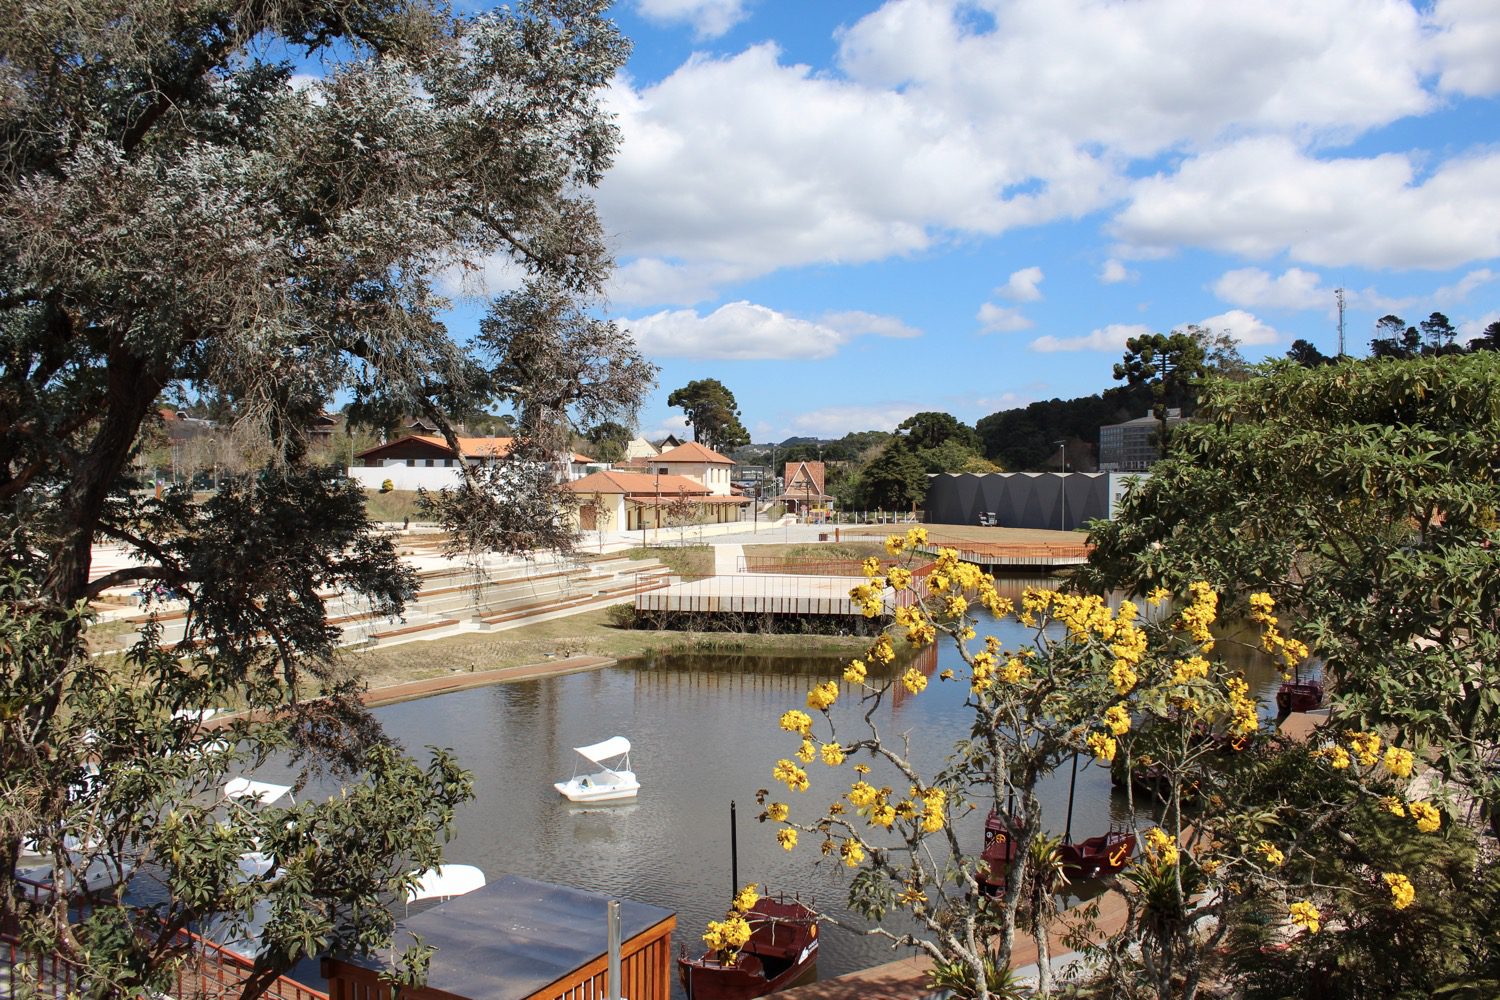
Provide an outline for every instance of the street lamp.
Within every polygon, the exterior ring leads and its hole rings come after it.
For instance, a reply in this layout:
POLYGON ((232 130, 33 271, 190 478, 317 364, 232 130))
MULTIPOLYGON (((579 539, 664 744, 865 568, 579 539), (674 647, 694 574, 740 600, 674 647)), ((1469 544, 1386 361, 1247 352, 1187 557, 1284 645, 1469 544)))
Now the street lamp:
POLYGON ((1061 514, 1060 519, 1060 530, 1066 531, 1066 453, 1065 448, 1066 440, 1054 442, 1060 449, 1060 466, 1061 470, 1060 481, 1061 514))

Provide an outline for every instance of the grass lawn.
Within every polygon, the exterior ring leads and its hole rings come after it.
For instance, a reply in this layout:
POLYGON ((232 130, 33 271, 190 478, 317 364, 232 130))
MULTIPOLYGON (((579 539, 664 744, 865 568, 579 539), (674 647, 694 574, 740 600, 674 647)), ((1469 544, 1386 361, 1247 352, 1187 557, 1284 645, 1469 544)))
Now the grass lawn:
POLYGON ((714 549, 709 545, 690 546, 638 546, 610 556, 623 555, 634 560, 651 559, 659 561, 685 580, 697 580, 714 575, 715 562, 714 549))
MULTIPOLYGON (((1025 544, 1081 544, 1086 538, 1086 530, 1067 531, 1002 527, 987 527, 950 524, 927 524, 929 540, 933 542, 957 541, 980 542, 994 544, 1016 543, 1025 544)), ((858 536, 872 536, 882 540, 889 534, 904 534, 907 525, 870 525, 866 526, 842 526, 840 530, 843 537, 858 536)))
POLYGON ((349 653, 350 665, 367 677, 370 688, 452 674, 544 662, 549 656, 593 655, 621 658, 656 652, 713 651, 795 655, 812 653, 857 655, 868 646, 869 638, 808 635, 747 635, 623 629, 612 625, 607 608, 496 633, 471 634, 349 653))
MULTIPOLYGON (((832 560, 862 560, 868 556, 875 555, 884 558, 883 535, 878 538, 860 538, 834 543, 797 543, 747 544, 743 547, 746 556, 774 557, 781 560, 818 562, 832 560)), ((849 529, 840 529, 845 533, 849 529)))
POLYGON ((368 517, 373 521, 399 523, 409 518, 412 523, 431 523, 431 518, 418 509, 416 491, 396 490, 385 493, 374 490, 366 490, 366 509, 368 517))

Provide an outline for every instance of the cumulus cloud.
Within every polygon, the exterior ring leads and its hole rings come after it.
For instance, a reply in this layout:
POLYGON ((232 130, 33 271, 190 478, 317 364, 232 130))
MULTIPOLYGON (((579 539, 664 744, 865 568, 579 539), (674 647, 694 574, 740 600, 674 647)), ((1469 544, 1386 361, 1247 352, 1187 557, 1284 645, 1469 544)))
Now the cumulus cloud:
POLYGON ((1113 258, 1106 260, 1099 273, 1099 281, 1104 284, 1115 284, 1135 279, 1139 276, 1134 272, 1128 270, 1122 262, 1117 259, 1113 258))
POLYGON ((995 289, 995 293, 1012 301, 1021 302, 1032 302, 1041 300, 1043 296, 1038 286, 1044 278, 1043 270, 1035 265, 1011 273, 1006 284, 995 289))
POLYGON ((976 316, 980 323, 982 332, 1010 332, 1030 328, 1035 324, 1017 309, 997 305, 992 303, 983 303, 976 316))
POLYGON ((1328 308, 1334 301, 1333 290, 1322 287, 1320 274, 1293 267, 1276 277, 1261 268, 1245 268, 1228 271, 1215 281, 1212 288, 1215 296, 1234 305, 1302 310, 1328 308))
POLYGON ((1215 332, 1226 332, 1244 345, 1264 345, 1276 343, 1283 339, 1279 332, 1252 314, 1243 310, 1235 309, 1200 320, 1197 325, 1215 332))
POLYGON ((1479 97, 1491 96, 1500 91, 1500 61, 1495 60, 1495 53, 1500 47, 1500 7, 1491 0, 1439 0, 1431 7, 1430 22, 1433 29, 1430 45, 1439 68, 1441 85, 1444 90, 1479 97))
POLYGON ((908 401, 896 401, 869 405, 825 407, 800 413, 791 419, 790 424, 795 434, 822 437, 840 437, 851 432, 869 430, 893 431, 897 425, 914 414, 928 408, 922 404, 908 401))
POLYGON ((1139 324, 1111 324, 1080 337, 1060 338, 1050 335, 1045 335, 1032 341, 1030 345, 1031 350, 1042 353, 1050 353, 1080 351, 1103 351, 1118 353, 1124 352, 1126 341, 1130 338, 1148 334, 1153 331, 1147 326, 1139 324))
POLYGON ((898 318, 861 311, 854 310, 823 313, 820 322, 851 337, 863 335, 870 335, 896 339, 908 339, 922 336, 922 331, 907 324, 898 318))
POLYGON ((690 310, 665 311, 639 318, 622 320, 621 325, 633 336, 642 352, 648 356, 723 360, 814 359, 830 357, 849 339, 849 335, 829 326, 789 316, 764 306, 741 300, 727 304, 706 315, 690 310))
POLYGON ((1129 203, 1113 221, 1113 232, 1127 243, 1152 250, 1190 245, 1252 257, 1269 257, 1284 250, 1295 259, 1323 266, 1355 264, 1376 268, 1450 268, 1472 260, 1500 256, 1500 231, 1491 222, 1500 212, 1500 189, 1493 181, 1500 173, 1500 152, 1490 151, 1450 159, 1420 179, 1413 158, 1398 153, 1366 158, 1315 159, 1283 136, 1242 140, 1185 161, 1174 174, 1159 174, 1137 182, 1129 203))
POLYGON ((719 37, 748 16, 743 0, 636 0, 636 6, 641 15, 649 20, 667 24, 682 23, 690 25, 699 39, 710 39, 719 37))

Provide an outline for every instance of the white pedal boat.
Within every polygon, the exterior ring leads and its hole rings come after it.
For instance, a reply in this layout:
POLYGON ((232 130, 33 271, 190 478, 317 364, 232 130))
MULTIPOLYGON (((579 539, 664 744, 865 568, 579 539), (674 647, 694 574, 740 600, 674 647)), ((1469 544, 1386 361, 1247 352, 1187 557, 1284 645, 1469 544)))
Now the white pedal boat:
POLYGON ((593 766, 598 766, 601 770, 580 775, 575 769, 574 776, 566 781, 554 783, 554 788, 567 799, 574 802, 600 802, 617 801, 635 798, 640 786, 631 767, 629 757, 631 745, 626 737, 617 736, 599 743, 573 749, 593 766))

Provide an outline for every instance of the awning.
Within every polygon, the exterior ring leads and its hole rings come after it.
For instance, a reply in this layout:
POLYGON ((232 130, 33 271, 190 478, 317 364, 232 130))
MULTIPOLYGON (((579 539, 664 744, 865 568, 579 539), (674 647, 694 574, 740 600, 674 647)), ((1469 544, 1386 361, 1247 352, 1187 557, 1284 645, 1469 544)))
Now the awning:
POLYGON ((622 736, 616 736, 600 743, 574 748, 576 752, 595 763, 599 763, 629 753, 631 746, 630 741, 622 736))
POLYGON ((465 894, 485 885, 485 876, 479 868, 470 865, 450 864, 422 872, 417 885, 407 892, 407 903, 433 898, 446 898, 465 894))
POLYGON ((290 792, 292 786, 250 780, 242 777, 235 777, 224 784, 224 795, 230 799, 252 798, 259 804, 270 804, 290 792))

